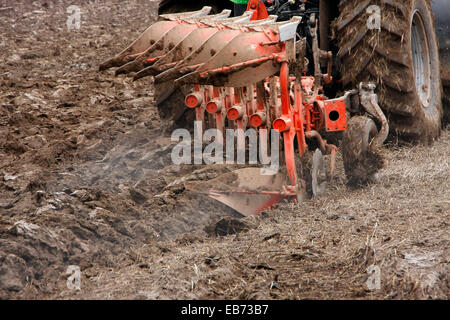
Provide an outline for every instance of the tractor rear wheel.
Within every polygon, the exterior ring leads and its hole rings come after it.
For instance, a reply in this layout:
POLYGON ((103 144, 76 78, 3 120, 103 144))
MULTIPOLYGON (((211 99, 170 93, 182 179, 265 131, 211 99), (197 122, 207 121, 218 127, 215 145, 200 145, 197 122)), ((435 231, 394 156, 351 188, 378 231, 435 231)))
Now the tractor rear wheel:
POLYGON ((440 135, 442 116, 442 88, 440 76, 439 56, 437 38, 435 32, 433 16, 429 0, 341 0, 339 7, 340 14, 334 25, 339 48, 338 57, 341 64, 341 72, 344 85, 353 87, 362 81, 376 82, 380 105, 388 117, 391 131, 407 139, 430 143, 440 135))

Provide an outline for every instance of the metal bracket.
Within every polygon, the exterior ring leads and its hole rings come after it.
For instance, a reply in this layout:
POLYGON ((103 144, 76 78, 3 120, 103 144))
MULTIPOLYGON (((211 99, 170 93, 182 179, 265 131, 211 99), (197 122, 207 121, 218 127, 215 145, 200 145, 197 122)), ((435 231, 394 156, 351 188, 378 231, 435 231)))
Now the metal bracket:
POLYGON ((389 127, 387 119, 385 115, 381 109, 378 103, 378 97, 376 93, 375 94, 376 85, 372 83, 363 83, 361 82, 359 86, 360 102, 365 111, 375 118, 375 119, 381 127, 381 128, 378 134, 374 139, 371 145, 379 147, 384 143, 388 136, 389 132, 389 127))

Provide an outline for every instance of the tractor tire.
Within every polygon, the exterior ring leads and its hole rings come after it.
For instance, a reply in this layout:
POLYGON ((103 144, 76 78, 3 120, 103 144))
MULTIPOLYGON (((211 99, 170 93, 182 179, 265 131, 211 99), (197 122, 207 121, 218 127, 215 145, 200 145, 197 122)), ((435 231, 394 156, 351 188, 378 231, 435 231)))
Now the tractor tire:
POLYGON ((426 143, 431 143, 440 136, 443 113, 438 44, 434 26, 434 20, 429 0, 341 0, 339 6, 340 16, 334 21, 334 30, 339 49, 337 56, 341 66, 341 74, 344 85, 355 87, 362 81, 376 83, 379 102, 389 121, 391 132, 407 140, 426 143), (378 13, 381 14, 381 19, 377 19, 378 13))
POLYGON ((343 134, 343 159, 345 172, 350 186, 357 186, 371 182, 376 173, 384 166, 384 162, 382 158, 371 144, 374 138, 378 133, 377 126, 373 120, 364 116, 356 116, 351 118, 348 124, 348 128, 343 134))

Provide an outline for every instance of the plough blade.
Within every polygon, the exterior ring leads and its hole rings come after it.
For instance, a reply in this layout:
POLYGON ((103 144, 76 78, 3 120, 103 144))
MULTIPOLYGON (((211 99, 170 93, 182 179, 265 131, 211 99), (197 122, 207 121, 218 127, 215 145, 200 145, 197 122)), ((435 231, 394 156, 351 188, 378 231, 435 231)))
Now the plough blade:
POLYGON ((278 63, 273 63, 279 56, 278 41, 270 41, 265 33, 259 32, 250 32, 248 33, 241 33, 230 41, 208 61, 196 69, 196 71, 183 77, 177 81, 181 84, 207 84, 216 86, 237 87, 241 87, 251 83, 256 83, 278 72, 280 67, 278 63), (273 42, 275 44, 259 45, 269 42, 273 42), (252 73, 247 72, 247 68, 252 68, 252 73))
POLYGON ((175 66, 175 65, 193 52, 197 51, 199 48, 215 34, 220 31, 216 28, 201 28, 194 31, 190 34, 182 41, 169 52, 164 56, 157 60, 154 65, 148 67, 138 72, 134 78, 136 80, 148 76, 153 76, 161 73, 175 66))
MULTIPOLYGON (((260 24, 250 24, 252 27, 221 30, 217 32, 198 48, 183 60, 174 65, 166 65, 167 70, 161 69, 162 73, 155 76, 155 83, 178 79, 178 84, 208 84, 218 86, 236 87, 260 81, 278 72, 281 65, 276 60, 282 58, 281 54, 283 41, 294 39, 296 28, 301 18, 295 18, 287 22, 267 24, 273 18, 269 18, 260 24), (252 72, 246 72, 251 68, 252 72)), ((159 71, 156 67, 152 71, 153 75, 159 71)), ((138 73, 137 78, 142 77, 138 73)))
MULTIPOLYGON (((300 20, 275 24, 276 16, 270 16, 266 19, 250 21, 254 12, 249 11, 240 17, 228 18, 231 10, 225 10, 221 13, 216 15, 207 15, 210 9, 206 7, 202 10, 191 13, 165 15, 161 17, 167 21, 159 21, 150 27, 131 45, 117 56, 105 62, 100 67, 100 71, 113 67, 119 67, 116 71, 116 75, 133 73, 135 80, 149 75, 156 76, 155 83, 159 83, 176 79, 197 70, 199 66, 209 62, 203 69, 207 69, 218 65, 223 66, 237 64, 257 59, 263 59, 267 68, 261 68, 261 72, 257 72, 260 79, 271 75, 276 71, 276 67, 269 68, 268 54, 280 51, 275 46, 286 40, 283 36, 283 31, 287 25, 294 31, 300 20), (239 52, 235 52, 231 47, 238 48, 239 52)), ((241 76, 237 74, 230 82, 230 86, 241 76)), ((190 77, 184 78, 182 82, 189 81, 190 77)), ((253 62, 247 67, 256 67, 253 62)), ((231 69, 226 72, 231 73, 237 70, 231 69)), ((276 55, 269 58, 275 59, 276 55)))
MULTIPOLYGON (((115 67, 119 67, 138 58, 143 58, 147 55, 160 52, 166 50, 168 43, 169 48, 181 40, 177 38, 182 38, 195 26, 201 23, 205 24, 209 23, 212 24, 218 21, 224 20, 230 16, 232 10, 224 10, 220 13, 215 15, 207 15, 211 12, 211 7, 204 7, 202 10, 184 13, 163 15, 160 17, 165 20, 157 22, 151 26, 134 42, 127 48, 115 57, 101 64, 100 71, 115 67), (182 29, 187 26, 188 30, 182 29)), ((252 17, 250 16, 251 12, 238 19, 234 18, 229 19, 230 22, 237 21, 248 20, 252 17)), ((123 69, 119 73, 131 72, 127 69, 123 69)), ((130 70, 133 71, 136 66, 130 70)))
MULTIPOLYGON (((167 70, 176 67, 186 66, 193 57, 190 56, 198 54, 197 50, 207 45, 206 44, 216 33, 220 32, 225 27, 248 26, 257 26, 275 22, 278 16, 271 16, 268 18, 263 20, 249 21, 253 13, 249 11, 236 18, 230 18, 220 22, 216 27, 210 27, 200 28, 192 32, 184 39, 180 42, 170 51, 165 55, 155 60, 154 64, 140 71, 135 75, 134 80, 136 80, 148 76, 155 76, 162 73, 167 70)), ((203 62, 211 56, 206 54, 202 57, 197 56, 197 60, 203 62)), ((216 39, 210 43, 214 45, 221 39, 216 39)), ((203 52, 208 53, 207 47, 203 52)), ((216 49, 221 47, 219 45, 216 49)), ((176 75, 174 79, 178 77, 176 75)))
POLYGON ((262 174, 261 168, 246 168, 237 170, 206 182, 195 183, 187 184, 187 188, 193 191, 205 194, 214 199, 230 207, 245 216, 256 215, 269 208, 284 199, 288 199, 296 196, 296 194, 282 189, 286 182, 286 178, 285 174, 265 175, 262 174))
POLYGON ((120 68, 116 71, 116 75, 124 73, 136 72, 145 68, 148 64, 152 64, 169 52, 176 46, 193 32, 197 30, 200 27, 205 27, 208 23, 212 23, 226 19, 231 14, 231 10, 225 10, 221 13, 216 15, 211 15, 181 20, 179 19, 175 21, 177 25, 176 25, 164 34, 159 40, 154 43, 145 51, 137 55, 131 55, 124 58, 125 63, 127 61, 127 57, 131 61, 120 68))
POLYGON ((171 80, 174 80, 184 75, 194 71, 199 66, 209 60, 213 54, 217 53, 217 50, 221 50, 233 39, 241 34, 241 30, 235 30, 227 29, 215 33, 196 50, 189 55, 183 60, 179 62, 173 67, 155 77, 155 83, 159 83, 171 80))
POLYGON ((181 62, 194 52, 195 52, 200 48, 215 34, 227 26, 231 27, 242 26, 256 26, 275 22, 278 16, 271 16, 267 19, 254 21, 249 21, 253 14, 251 11, 247 11, 241 16, 233 18, 225 19, 215 26, 207 26, 196 30, 189 35, 169 52, 154 64, 155 67, 175 63, 181 62))
POLYGON ((107 60, 99 66, 100 71, 106 70, 113 67, 117 67, 121 66, 125 63, 131 61, 126 59, 126 57, 142 53, 152 45, 158 41, 169 31, 178 25, 180 19, 189 18, 193 18, 207 16, 210 12, 212 8, 210 7, 205 7, 201 10, 197 11, 173 14, 163 15, 161 16, 163 20, 157 22, 152 25, 143 32, 140 37, 136 40, 128 47, 120 53, 111 59, 107 60))
POLYGON ((194 24, 179 24, 173 28, 165 34, 162 38, 136 57, 132 56, 128 57, 133 60, 116 70, 116 75, 125 73, 136 72, 144 68, 149 64, 165 54, 174 48, 176 43, 177 44, 194 31, 199 28, 194 24))

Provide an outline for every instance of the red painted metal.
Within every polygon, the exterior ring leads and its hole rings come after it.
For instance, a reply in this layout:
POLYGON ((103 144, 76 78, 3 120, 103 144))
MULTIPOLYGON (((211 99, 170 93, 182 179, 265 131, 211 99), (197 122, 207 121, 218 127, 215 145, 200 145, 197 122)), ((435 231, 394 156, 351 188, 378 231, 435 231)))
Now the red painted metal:
POLYGON ((252 127, 256 128, 260 127, 265 124, 266 119, 265 118, 265 114, 263 113, 258 112, 258 113, 253 114, 250 118, 249 122, 252 127))
POLYGON ((347 128, 346 104, 344 99, 335 99, 333 100, 324 101, 324 105, 326 117, 326 130, 329 132, 341 131, 345 131, 347 128))
POLYGON ((185 100, 186 106, 190 108, 195 108, 199 107, 203 103, 203 99, 201 94, 197 93, 193 93, 189 95, 185 98, 185 100))
POLYGON ((247 7, 247 11, 251 11, 254 13, 251 19, 252 20, 260 20, 268 18, 268 13, 265 5, 263 1, 259 0, 250 0, 247 7))
POLYGON ((235 121, 243 118, 244 114, 244 110, 243 106, 239 105, 236 105, 229 109, 227 115, 228 119, 235 121))

